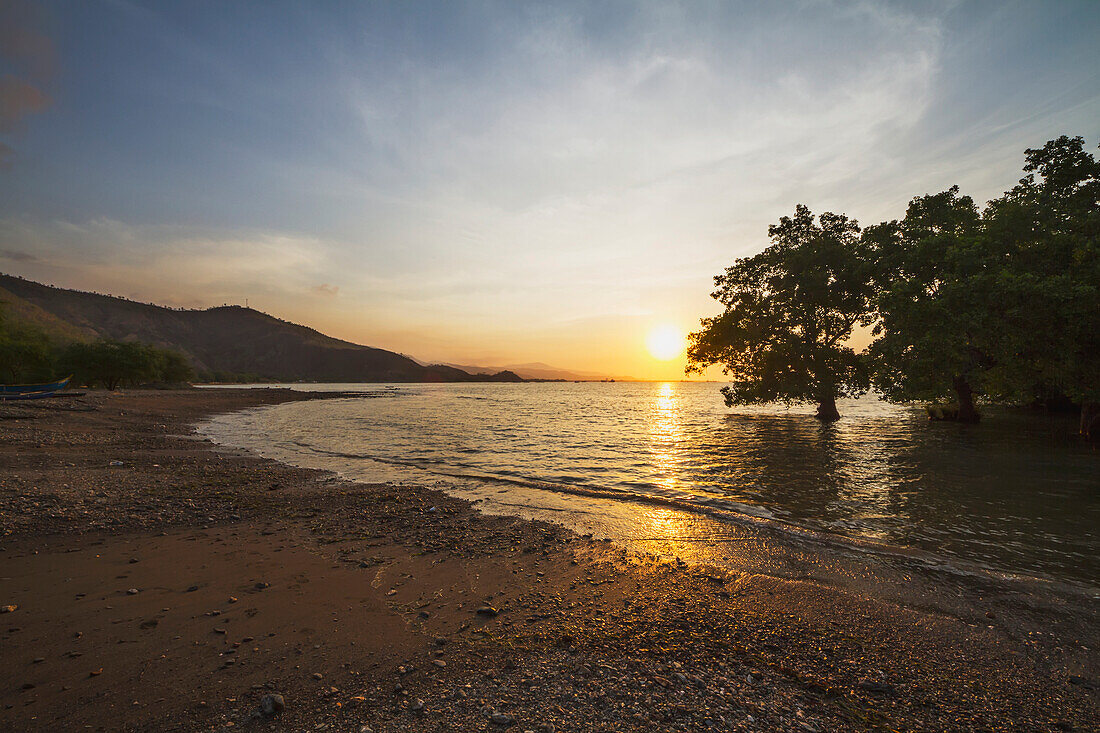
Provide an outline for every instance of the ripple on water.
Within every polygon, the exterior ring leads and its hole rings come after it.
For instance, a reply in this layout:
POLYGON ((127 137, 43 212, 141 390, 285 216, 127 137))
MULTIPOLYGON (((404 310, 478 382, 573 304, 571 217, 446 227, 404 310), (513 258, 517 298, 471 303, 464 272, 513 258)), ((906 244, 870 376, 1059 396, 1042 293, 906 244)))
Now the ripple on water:
POLYGON ((553 511, 558 518, 572 507, 591 523, 604 514, 621 535, 643 520, 628 505, 666 505, 713 516, 723 513, 772 517, 803 527, 910 548, 995 569, 1088 584, 1100 577, 1100 456, 1076 440, 1073 418, 993 410, 977 427, 927 421, 920 410, 889 405, 872 398, 840 402, 842 421, 824 426, 812 417, 812 408, 725 408, 715 384, 685 383, 649 384, 540 384, 406 385, 372 390, 378 398, 291 403, 214 419, 204 429, 212 436, 288 462, 331 469, 361 480, 424 481, 424 473, 464 481, 507 481, 515 504, 553 511), (598 511, 578 505, 588 497, 624 505, 601 504, 598 511))

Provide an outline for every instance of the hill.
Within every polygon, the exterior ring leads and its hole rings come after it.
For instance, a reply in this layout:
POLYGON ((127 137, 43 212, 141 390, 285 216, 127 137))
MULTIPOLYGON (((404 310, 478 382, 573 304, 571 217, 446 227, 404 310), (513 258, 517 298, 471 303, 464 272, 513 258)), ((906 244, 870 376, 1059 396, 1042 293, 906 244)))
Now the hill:
POLYGON ((482 366, 448 363, 444 364, 473 374, 486 373, 495 373, 506 370, 517 374, 525 379, 534 380, 593 381, 599 381, 612 378, 618 381, 638 381, 631 377, 613 375, 597 372, 577 371, 560 368, 540 362, 513 364, 502 366, 482 366))
POLYGON ((36 305, 17 296, 4 288, 0 286, 0 302, 4 307, 4 317, 16 322, 29 324, 47 333, 54 342, 61 343, 69 343, 75 341, 83 341, 94 337, 93 333, 85 331, 68 323, 36 305))
POLYGON ((310 328, 285 321, 240 305, 204 309, 173 309, 112 296, 58 288, 0 273, 0 300, 7 301, 10 317, 35 322, 61 341, 100 338, 143 341, 183 352, 200 373, 250 374, 277 381, 355 382, 366 381, 420 382, 425 381, 523 381, 509 371, 491 375, 474 375, 446 365, 422 365, 408 357, 390 351, 359 345, 330 337, 310 328))

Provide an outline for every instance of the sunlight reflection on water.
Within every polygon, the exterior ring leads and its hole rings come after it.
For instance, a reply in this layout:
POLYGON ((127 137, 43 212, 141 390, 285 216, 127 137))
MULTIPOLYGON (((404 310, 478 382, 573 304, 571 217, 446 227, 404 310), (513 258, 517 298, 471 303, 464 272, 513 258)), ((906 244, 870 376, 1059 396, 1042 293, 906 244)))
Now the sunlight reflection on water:
MULTIPOLYGON (((1100 555, 1100 456, 1075 439, 1073 419, 995 410, 977 427, 928 422, 920 410, 889 405, 872 398, 839 402, 843 420, 825 426, 813 418, 813 407, 726 408, 715 384, 687 383, 642 384, 557 384, 371 385, 385 397, 292 403, 213 420, 206 430, 218 438, 291 463, 335 470, 358 480, 429 483, 442 480, 463 495, 482 500, 485 509, 553 519, 580 530, 623 537, 704 537, 715 533, 715 516, 747 514, 846 536, 904 546, 1006 570, 1095 583, 1100 555)), ((309 389, 345 389, 364 385, 309 385, 309 389)))

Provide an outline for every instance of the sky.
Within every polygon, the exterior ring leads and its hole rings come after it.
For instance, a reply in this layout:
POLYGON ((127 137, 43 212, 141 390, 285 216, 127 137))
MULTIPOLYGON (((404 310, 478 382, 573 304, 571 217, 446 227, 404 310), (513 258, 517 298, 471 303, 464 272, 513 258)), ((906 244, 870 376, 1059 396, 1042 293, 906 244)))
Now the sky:
POLYGON ((345 339, 436 361, 490 366, 541 361, 565 368, 654 379, 683 377, 683 357, 658 361, 645 346, 655 328, 689 330, 721 308, 709 297, 714 274, 767 246, 767 227, 800 204, 850 215, 865 224, 901 217, 910 198, 956 185, 982 203, 1010 188, 1020 176, 1024 150, 1063 134, 1084 135, 1093 149, 1100 138, 1100 2, 668 2, 165 2, 0 0, 0 271, 63 286, 185 308, 242 303, 345 339))

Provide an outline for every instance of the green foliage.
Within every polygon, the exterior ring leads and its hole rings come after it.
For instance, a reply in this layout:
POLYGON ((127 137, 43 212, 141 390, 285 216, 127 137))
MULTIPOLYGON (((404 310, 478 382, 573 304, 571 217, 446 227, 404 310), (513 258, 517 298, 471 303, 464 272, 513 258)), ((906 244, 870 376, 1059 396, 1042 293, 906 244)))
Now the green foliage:
POLYGON ((990 239, 1011 255, 1002 270, 997 297, 1004 316, 1001 326, 1005 338, 999 366, 994 373, 996 389, 1003 399, 1021 402, 1066 397, 1080 403, 1100 402, 1100 261, 1100 161, 1086 151, 1083 138, 1062 136, 1026 153, 1025 176, 1018 185, 988 205, 983 219, 990 239))
POLYGON ((53 345, 44 331, 30 324, 16 323, 5 317, 3 303, 0 301, 0 378, 11 383, 26 383, 50 379, 53 357, 53 345))
POLYGON ((182 354, 138 342, 125 342, 113 340, 99 340, 91 343, 74 343, 65 348, 60 355, 59 365, 63 371, 73 374, 75 383, 90 386, 98 385, 113 390, 124 384, 138 384, 146 382, 167 382, 176 383, 186 381, 193 376, 193 371, 182 354))
POLYGON ((1086 150, 1083 138, 1062 136, 1026 153, 1023 179, 982 211, 956 187, 912 199, 902 220, 884 222, 862 230, 844 216, 824 213, 817 223, 804 205, 768 229, 773 243, 757 256, 741 259, 715 279, 714 297, 726 307, 722 314, 702 321, 702 329, 690 335, 688 372, 720 363, 733 382, 723 390, 728 405, 780 401, 817 401, 821 418, 836 417, 833 397, 862 394, 870 383, 889 400, 898 402, 956 400, 951 419, 977 420, 976 399, 1020 403, 1076 401, 1086 414, 1100 414, 1100 187, 1100 161, 1086 150), (854 325, 873 323, 875 340, 864 355, 846 346, 854 325))
POLYGON ((186 382, 193 378, 194 371, 186 357, 179 352, 142 343, 101 340, 89 343, 76 342, 63 346, 57 345, 41 327, 29 322, 16 322, 6 316, 3 305, 0 301, 0 379, 12 383, 30 383, 56 379, 61 375, 72 374, 76 385, 100 385, 113 390, 121 384, 135 384, 153 381, 174 384, 186 382))
POLYGON ((155 358, 148 347, 139 343, 129 343, 111 340, 100 340, 95 342, 72 344, 62 352, 60 363, 65 371, 73 374, 75 383, 90 386, 100 385, 112 391, 121 384, 152 380, 155 375, 155 358))
POLYGON ((869 350, 875 387, 891 401, 936 400, 949 395, 958 396, 961 411, 970 419, 974 417, 972 393, 982 389, 986 372, 993 366, 999 332, 995 327, 997 316, 994 298, 998 270, 1004 256, 983 235, 980 216, 973 200, 954 187, 941 193, 913 198, 902 222, 891 222, 868 228, 864 235, 865 244, 875 257, 878 294, 875 303, 878 319, 873 332, 877 337, 869 350))
POLYGON ((57 345, 44 330, 33 323, 16 321, 6 317, 0 301, 0 381, 15 383, 31 383, 51 380, 72 373, 76 385, 100 385, 113 390, 121 384, 135 384, 153 381, 175 384, 189 381, 195 374, 184 354, 142 343, 102 340, 89 343, 77 342, 62 346, 57 345))
POLYGON ((808 208, 799 204, 793 217, 783 217, 768 229, 772 244, 760 254, 739 260, 715 279, 716 291, 711 295, 725 307, 723 314, 702 320, 702 330, 689 335, 688 371, 699 371, 718 363, 733 380, 723 391, 727 405, 772 402, 816 402, 821 419, 836 419, 835 398, 860 395, 868 389, 868 375, 862 360, 846 342, 856 324, 867 325, 871 320, 870 301, 873 291, 870 262, 856 222, 841 214, 823 213, 816 222, 808 208))
POLYGON ((870 350, 876 388, 893 401, 935 400, 954 395, 964 417, 976 394, 990 400, 1025 403, 1071 399, 1081 403, 1100 401, 1100 247, 1100 163, 1084 149, 1084 139, 1063 136, 1039 148, 1026 150, 1025 176, 1017 186, 989 204, 980 215, 969 197, 959 195, 957 186, 942 193, 913 199, 904 220, 871 227, 863 235, 876 254, 879 285, 877 337, 870 350))
POLYGON ((178 384, 188 382, 195 377, 195 371, 185 356, 178 351, 163 349, 157 349, 157 380, 169 384, 178 384))

